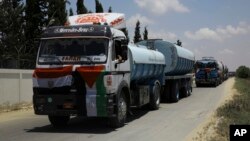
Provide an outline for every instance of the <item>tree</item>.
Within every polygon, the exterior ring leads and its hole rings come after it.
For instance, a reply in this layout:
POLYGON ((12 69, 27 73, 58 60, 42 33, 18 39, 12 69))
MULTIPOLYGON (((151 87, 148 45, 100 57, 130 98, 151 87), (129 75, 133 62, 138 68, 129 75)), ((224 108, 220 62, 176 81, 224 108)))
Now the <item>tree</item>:
POLYGON ((5 66, 9 64, 7 63, 12 63, 12 66, 8 66, 8 67, 15 68, 21 68, 21 62, 22 58, 27 54, 25 54, 26 48, 25 44, 24 25, 25 21, 24 16, 24 6, 20 1, 22 0, 2 0, 0 3, 0 55, 0 67, 7 67, 5 66))
POLYGON ((64 25, 67 20, 67 18, 66 5, 67 1, 61 0, 47 0, 49 1, 48 6, 48 18, 49 24, 52 20, 53 22, 53 24, 50 24, 54 26, 64 25))
POLYGON ((108 13, 112 13, 112 7, 110 6, 108 10, 108 13))
POLYGON ((69 16, 73 16, 74 14, 72 8, 70 8, 69 11, 69 16))
POLYGON ((250 77, 250 69, 248 67, 244 66, 239 66, 241 67, 237 68, 236 72, 236 76, 240 78, 246 78, 250 77))
POLYGON ((96 6, 96 13, 103 13, 104 11, 102 5, 99 1, 100 0, 95 0, 96 6))
POLYGON ((135 30, 134 34, 135 32, 134 39, 134 43, 136 43, 140 41, 141 41, 140 27, 140 21, 138 20, 136 24, 135 30))
POLYGON ((77 14, 84 14, 88 13, 88 11, 84 4, 84 0, 77 0, 77 14))
POLYGON ((179 46, 182 46, 182 42, 178 39, 176 44, 179 46))
POLYGON ((144 40, 148 40, 148 31, 146 26, 144 29, 144 33, 143 34, 144 40))
POLYGON ((25 36, 26 40, 25 44, 27 49, 26 50, 26 54, 30 55, 25 58, 29 60, 35 60, 33 61, 32 61, 33 67, 35 64, 36 56, 38 47, 35 41, 38 37, 39 39, 42 32, 43 27, 45 27, 46 26, 48 22, 48 18, 44 18, 49 16, 48 15, 47 9, 48 7, 48 2, 43 0, 26 0, 25 15, 26 24, 25 29, 25 36))

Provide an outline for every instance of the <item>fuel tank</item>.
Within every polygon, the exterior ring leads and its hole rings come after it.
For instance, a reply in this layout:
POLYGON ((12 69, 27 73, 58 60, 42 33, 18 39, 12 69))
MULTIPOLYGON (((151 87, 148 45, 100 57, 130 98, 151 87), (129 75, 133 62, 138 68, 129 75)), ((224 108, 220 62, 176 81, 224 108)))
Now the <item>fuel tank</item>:
POLYGON ((131 59, 130 63, 131 73, 131 81, 142 81, 153 78, 156 78, 162 75, 164 70, 165 64, 165 59, 163 54, 157 51, 148 49, 147 48, 140 45, 130 44, 128 46, 129 52, 128 54, 130 59, 131 59))
POLYGON ((172 75, 183 75, 191 72, 193 68, 195 60, 195 57, 193 53, 187 49, 182 47, 178 46, 175 44, 166 41, 160 40, 162 39, 159 39, 155 40, 150 40, 142 41, 136 44, 147 46, 147 48, 151 48, 156 50, 160 52, 164 55, 165 59, 165 64, 166 66, 164 70, 165 75, 171 76, 172 75))

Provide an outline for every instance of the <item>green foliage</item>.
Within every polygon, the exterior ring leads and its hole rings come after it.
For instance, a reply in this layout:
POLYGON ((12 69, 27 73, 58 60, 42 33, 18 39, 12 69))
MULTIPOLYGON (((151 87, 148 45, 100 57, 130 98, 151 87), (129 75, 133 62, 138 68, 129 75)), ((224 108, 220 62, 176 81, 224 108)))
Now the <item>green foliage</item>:
POLYGON ((25 45, 26 44, 25 39, 24 30, 25 24, 24 11, 24 7, 20 0, 2 0, 2 2, 0 2, 0 51, 0 67, 21 68, 21 60, 27 55, 26 51, 28 50, 25 45), (8 67, 9 63, 12 63, 12 65, 8 67))
POLYGON ((108 13, 112 13, 112 7, 110 6, 108 10, 108 13))
POLYGON ((143 34, 144 40, 148 40, 148 31, 146 26, 144 29, 144 33, 143 34))
MULTIPOLYGON (((35 59, 37 55, 38 45, 37 39, 39 39, 44 29, 50 26, 57 26, 64 25, 67 19, 67 14, 66 5, 70 2, 67 0, 26 0, 25 5, 22 0, 0 0, 0 68, 4 67, 7 68, 5 64, 13 63, 12 68, 18 68, 31 69, 35 67, 35 59)), ((77 0, 77 14, 88 13, 92 13, 92 11, 87 9, 84 5, 84 0, 77 0)), ((95 0, 96 6, 96 12, 99 13, 104 12, 102 5, 99 0, 95 0)), ((139 40, 141 40, 140 32, 140 28, 138 24, 137 30, 138 29, 138 35, 136 34, 139 40)), ((128 34, 128 30, 125 28, 123 31, 129 41, 128 34)), ((71 7, 68 14, 72 16, 74 13, 71 7)), ((110 5, 108 12, 112 12, 112 8, 110 5)))
POLYGON ((216 129, 217 136, 211 139, 211 140, 215 140, 216 138, 220 138, 224 140, 228 140, 229 138, 229 131, 228 129, 229 125, 234 124, 244 124, 249 125, 250 123, 250 102, 249 104, 250 98, 250 89, 249 84, 250 86, 250 80, 248 79, 246 79, 236 78, 235 84, 234 86, 240 94, 234 95, 233 100, 229 101, 219 108, 217 109, 216 113, 218 117, 219 119, 220 117, 220 122, 218 122, 216 129))
POLYGON ((49 23, 51 22, 51 24, 50 25, 56 26, 60 26, 64 25, 67 19, 66 4, 67 1, 61 0, 48 0, 49 4, 48 2, 48 17, 49 23), (54 21, 52 22, 50 21, 54 21))
POLYGON ((129 40, 128 32, 127 28, 124 28, 120 30, 124 32, 122 33, 124 33, 126 37, 128 42, 129 42, 130 38, 129 40))
POLYGON ((72 8, 70 8, 69 11, 69 16, 73 16, 74 14, 72 8))
POLYGON ((96 13, 103 13, 104 11, 102 5, 99 1, 100 0, 95 0, 96 6, 96 13))
POLYGON ((141 38, 140 29, 140 21, 138 20, 136 24, 135 30, 134 34, 135 32, 134 39, 134 43, 136 43, 142 40, 141 38))
POLYGON ((236 76, 240 78, 246 78, 250 77, 250 69, 248 67, 244 66, 240 66, 236 71, 236 76))
POLYGON ((26 25, 24 29, 25 31, 25 36, 26 40, 25 44, 27 49, 26 52, 29 55, 25 57, 25 60, 29 60, 30 62, 27 63, 32 64, 29 68, 34 68, 35 64, 35 58, 37 53, 38 47, 38 46, 34 40, 40 38, 40 36, 42 32, 42 28, 47 25, 48 21, 48 18, 44 18, 48 15, 47 11, 48 3, 47 1, 39 0, 33 1, 35 0, 26 0, 25 13, 25 15, 26 25))
POLYGON ((77 14, 84 14, 88 13, 88 11, 84 4, 84 0, 77 0, 77 14))

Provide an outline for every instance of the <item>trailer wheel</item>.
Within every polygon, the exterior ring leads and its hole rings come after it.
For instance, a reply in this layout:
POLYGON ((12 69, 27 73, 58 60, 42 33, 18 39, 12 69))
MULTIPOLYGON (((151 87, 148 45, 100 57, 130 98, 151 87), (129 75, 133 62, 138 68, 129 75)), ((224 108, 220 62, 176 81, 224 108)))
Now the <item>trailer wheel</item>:
POLYGON ((171 89, 171 101, 174 102, 178 102, 179 100, 180 93, 179 92, 179 85, 177 81, 173 81, 171 89))
POLYGON ((151 110, 155 110, 159 109, 160 101, 160 96, 161 88, 159 84, 157 83, 156 82, 153 88, 152 93, 151 95, 150 93, 150 101, 149 106, 151 110))
POLYGON ((200 83, 196 83, 196 87, 201 87, 201 84, 200 83))
POLYGON ((192 86, 190 84, 188 87, 187 93, 188 91, 188 96, 192 95, 192 86))
POLYGON ((169 100, 169 95, 170 91, 169 93, 170 89, 169 83, 168 83, 166 84, 165 84, 163 92, 161 93, 161 97, 160 98, 161 102, 168 102, 169 100))
POLYGON ((182 88, 181 89, 181 93, 182 97, 188 97, 189 95, 189 91, 187 86, 186 86, 182 88))
POLYGON ((182 93, 183 98, 184 97, 187 97, 191 95, 192 91, 192 87, 190 83, 188 81, 185 86, 181 89, 182 93))
POLYGON ((48 117, 51 124, 55 127, 62 127, 66 126, 70 119, 70 116, 59 116, 49 115, 48 117))
POLYGON ((120 94, 119 96, 118 94, 118 99, 116 111, 116 115, 115 117, 110 119, 110 126, 116 128, 121 127, 125 124, 127 116, 128 109, 127 104, 127 103, 123 89, 120 94))

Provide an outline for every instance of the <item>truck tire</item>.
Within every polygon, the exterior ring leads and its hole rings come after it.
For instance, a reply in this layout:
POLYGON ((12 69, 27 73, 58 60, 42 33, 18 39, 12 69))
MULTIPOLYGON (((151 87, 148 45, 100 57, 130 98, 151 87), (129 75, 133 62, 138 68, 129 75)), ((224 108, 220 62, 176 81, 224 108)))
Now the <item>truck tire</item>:
POLYGON ((128 107, 127 102, 126 100, 124 91, 122 90, 120 94, 118 94, 118 98, 116 99, 118 99, 116 111, 114 112, 116 112, 116 116, 110 119, 110 126, 116 128, 124 126, 124 125, 126 121, 128 111, 128 107))
POLYGON ((170 88, 169 84, 165 84, 163 92, 161 93, 161 97, 160 98, 161 102, 165 102, 163 103, 169 102, 169 98, 170 88))
POLYGON ((217 87, 219 84, 219 80, 216 80, 213 85, 213 87, 217 87))
POLYGON ((183 97, 187 97, 191 95, 192 89, 192 87, 190 83, 188 81, 185 86, 181 89, 181 93, 183 97))
POLYGON ((70 116, 59 116, 49 115, 48 117, 51 124, 55 127, 62 127, 66 126, 70 119, 70 116))
POLYGON ((196 83, 196 87, 201 87, 201 84, 200 83, 196 83))
POLYGON ((180 93, 179 92, 179 85, 177 81, 173 81, 171 89, 171 101, 174 102, 178 102, 179 100, 180 93))
POLYGON ((188 91, 188 96, 191 96, 192 94, 192 88, 191 83, 188 87, 187 93, 188 91))
POLYGON ((181 88, 180 92, 181 91, 182 98, 183 97, 188 97, 189 96, 188 87, 186 86, 182 88, 181 88))
POLYGON ((215 82, 211 85, 214 87, 217 87, 217 82, 215 82))
POLYGON ((155 110, 159 109, 160 101, 160 96, 161 88, 159 84, 157 83, 155 83, 152 91, 152 94, 150 94, 150 100, 149 107, 151 110, 155 110))

